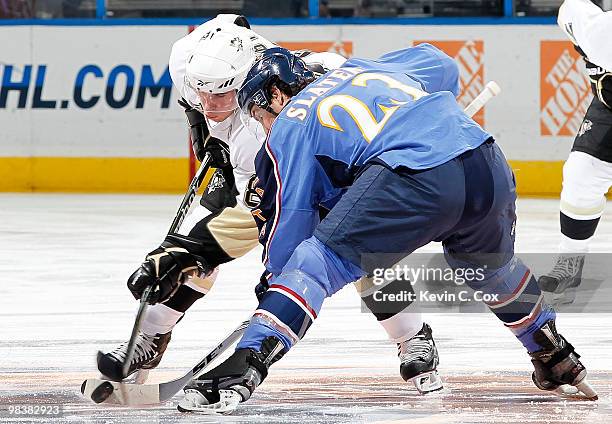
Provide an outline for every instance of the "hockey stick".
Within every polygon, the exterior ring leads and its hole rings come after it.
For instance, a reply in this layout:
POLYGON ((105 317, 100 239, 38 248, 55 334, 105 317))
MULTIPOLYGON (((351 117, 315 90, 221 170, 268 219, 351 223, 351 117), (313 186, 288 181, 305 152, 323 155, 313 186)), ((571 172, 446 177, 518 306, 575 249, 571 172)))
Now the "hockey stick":
POLYGON ((463 110, 467 115, 471 117, 477 113, 486 103, 501 92, 501 89, 498 84, 494 81, 489 81, 486 85, 482 92, 463 110))
POLYGON ((171 381, 157 384, 140 384, 120 382, 115 382, 94 378, 85 380, 81 387, 81 393, 96 403, 115 404, 129 406, 136 406, 160 404, 170 399, 177 393, 190 381, 201 373, 213 360, 224 352, 241 337, 250 321, 244 321, 190 370, 182 376, 171 381))
POLYGON ((201 164, 193 178, 183 199, 179 207, 179 209, 169 229, 168 233, 173 233, 177 231, 182 223, 187 214, 192 203, 195 198, 200 187, 204 179, 206 174, 210 168, 210 163, 212 160, 212 156, 207 152, 204 157, 201 164))
MULTIPOLYGON (((182 201, 175 217, 170 226, 168 233, 173 233, 177 231, 185 218, 210 167, 210 163, 212 159, 211 155, 207 152, 198 170, 194 176, 182 201)), ((142 294, 129 341, 122 369, 122 374, 123 378, 127 377, 129 370, 129 364, 131 363, 135 350, 137 335, 140 330, 142 322, 144 318, 150 296, 153 290, 153 285, 145 289, 142 294)), ((104 354, 100 351, 98 351, 97 358, 104 354)))
MULTIPOLYGON (((136 338, 142 324, 150 295, 153 289, 153 286, 149 286, 144 290, 140 300, 139 308, 138 309, 127 348, 126 356, 122 368, 122 377, 127 377, 129 370, 129 365, 132 360, 134 354, 136 338)), ((99 362, 102 352, 98 350, 97 357, 99 362)))

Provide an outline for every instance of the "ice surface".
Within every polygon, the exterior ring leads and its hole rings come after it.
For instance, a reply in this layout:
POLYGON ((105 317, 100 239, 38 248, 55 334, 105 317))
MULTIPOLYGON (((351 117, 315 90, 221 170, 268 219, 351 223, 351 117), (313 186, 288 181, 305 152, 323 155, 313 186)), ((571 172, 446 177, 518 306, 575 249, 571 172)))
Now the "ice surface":
MULTIPOLYGON (((0 422, 31 422, 26 418, 19 419, 6 411, 10 404, 63 404, 64 418, 43 417, 37 422, 112 423, 118 422, 175 423, 207 422, 256 423, 295 422, 464 423, 607 423, 612 421, 612 314, 561 314, 558 326, 579 352, 601 397, 598 403, 566 401, 536 389, 531 382, 529 358, 514 337, 490 314, 443 314, 427 316, 441 354, 440 371, 447 387, 444 391, 421 397, 399 377, 396 350, 372 316, 360 312, 358 297, 350 286, 328 301, 310 332, 284 359, 272 368, 270 375, 251 400, 230 417, 206 417, 180 414, 175 408, 176 400, 157 407, 140 410, 92 404, 80 396, 79 387, 84 378, 96 376, 94 357, 97 349, 109 349, 128 338, 137 304, 126 289, 125 281, 147 252, 160 243, 180 201, 179 196, 89 195, 33 195, 1 194, 0 207, 0 422)), ((174 331, 172 341, 160 367, 151 373, 151 380, 163 381, 177 376, 197 362, 201 355, 250 314, 256 303, 252 289, 262 271, 258 251, 224 266, 214 289, 190 310, 174 331)), ((517 250, 530 252, 555 251, 558 235, 558 204, 552 200, 521 200, 519 206, 517 250)), ((603 217, 592 251, 612 252, 612 216, 603 217)), ((436 244, 425 247, 424 251, 438 251, 436 244)))

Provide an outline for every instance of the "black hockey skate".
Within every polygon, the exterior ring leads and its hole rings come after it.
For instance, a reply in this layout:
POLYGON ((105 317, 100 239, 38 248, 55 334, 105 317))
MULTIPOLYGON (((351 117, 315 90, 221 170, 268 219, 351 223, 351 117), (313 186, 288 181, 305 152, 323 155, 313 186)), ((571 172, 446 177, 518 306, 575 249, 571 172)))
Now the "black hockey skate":
MULTIPOLYGON (((120 381, 137 371, 144 370, 149 370, 155 368, 159 363, 171 338, 171 331, 164 334, 148 335, 140 331, 137 336, 134 354, 129 366, 128 372, 126 376, 123 375, 123 365, 126 357, 128 342, 123 342, 116 348, 110 352, 106 353, 98 352, 97 361, 98 368, 101 374, 106 378, 113 381, 120 381)), ((139 379, 145 379, 147 372, 145 372, 139 379)))
POLYGON ((415 336, 410 339, 398 344, 398 356, 401 362, 400 367, 400 374, 405 381, 412 380, 419 393, 424 394, 443 389, 442 381, 438 373, 437 368, 439 361, 438 351, 432 336, 432 331, 429 325, 424 323, 422 329, 415 336))
POLYGON ((585 259, 584 255, 566 255, 559 256, 553 268, 548 274, 541 276, 538 280, 539 287, 545 294, 547 302, 553 305, 567 304, 571 303, 575 300, 576 292, 576 288, 581 284, 582 272, 585 259))
POLYGON ((282 357, 284 346, 280 340, 275 337, 267 337, 262 344, 261 351, 256 351, 252 349, 241 349, 237 350, 221 364, 215 368, 192 380, 184 389, 185 395, 176 408, 182 412, 197 412, 209 414, 228 414, 234 411, 239 403, 248 400, 254 391, 265 379, 270 365, 282 357))
POLYGON ((550 320, 534 334, 534 340, 543 348, 538 351, 529 353, 535 369, 532 375, 532 380, 538 388, 548 391, 554 391, 558 394, 565 395, 576 395, 591 400, 597 400, 597 394, 586 380, 587 372, 584 366, 579 360, 580 356, 575 352, 574 348, 564 337, 557 333, 554 320, 550 320), (565 385, 573 386, 573 391, 565 385))

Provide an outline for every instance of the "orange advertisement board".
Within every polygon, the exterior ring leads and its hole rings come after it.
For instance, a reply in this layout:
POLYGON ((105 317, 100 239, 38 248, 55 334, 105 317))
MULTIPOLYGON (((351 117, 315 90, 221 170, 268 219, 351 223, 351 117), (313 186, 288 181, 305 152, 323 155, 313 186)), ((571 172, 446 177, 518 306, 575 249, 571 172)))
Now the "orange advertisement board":
POLYGON ((353 43, 349 41, 314 41, 294 42, 276 41, 277 44, 289 50, 295 51, 296 50, 309 50, 315 52, 334 52, 346 57, 352 56, 353 52, 353 43))
POLYGON ((591 100, 591 92, 588 78, 584 70, 584 63, 579 53, 575 51, 571 42, 567 41, 540 41, 540 134, 544 136, 573 136, 577 133, 589 104, 591 100))
MULTIPOLYGON (((452 57, 456 60, 459 68, 459 75, 460 93, 457 99, 460 105, 465 107, 483 90, 485 85, 484 72, 484 42, 481 40, 461 40, 445 41, 421 40, 414 42, 414 46, 421 43, 430 43, 452 57)), ((484 127, 485 119, 485 107, 474 115, 473 119, 484 127)))

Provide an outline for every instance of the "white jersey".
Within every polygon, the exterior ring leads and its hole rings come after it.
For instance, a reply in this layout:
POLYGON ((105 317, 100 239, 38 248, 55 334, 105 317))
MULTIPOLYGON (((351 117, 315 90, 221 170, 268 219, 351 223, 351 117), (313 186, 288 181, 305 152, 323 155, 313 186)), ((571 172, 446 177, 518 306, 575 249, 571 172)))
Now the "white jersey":
POLYGON ((612 71, 612 11, 605 12, 600 8, 589 0, 565 0, 559 9, 558 20, 559 25, 575 45, 579 46, 590 62, 609 71, 612 71))
MULTIPOLYGON (((230 152, 230 161, 233 167, 236 186, 238 193, 237 199, 239 203, 246 207, 244 196, 247 191, 249 182, 255 173, 255 157, 266 139, 265 131, 259 123, 251 119, 245 126, 237 110, 227 119, 218 123, 207 119, 210 135, 228 144, 230 152)), ((220 22, 233 22, 238 15, 219 15, 219 16, 201 25, 192 32, 174 43, 170 57, 169 64, 170 74, 174 84, 183 98, 189 101, 188 96, 191 96, 193 101, 198 102, 197 95, 191 90, 185 86, 186 61, 202 36, 220 22)), ((326 70, 339 68, 346 59, 340 55, 328 52, 310 54, 301 58, 309 65, 320 65, 326 70)), ((275 47, 275 45, 247 28, 240 28, 252 37, 256 37, 259 43, 268 48, 275 47)))

